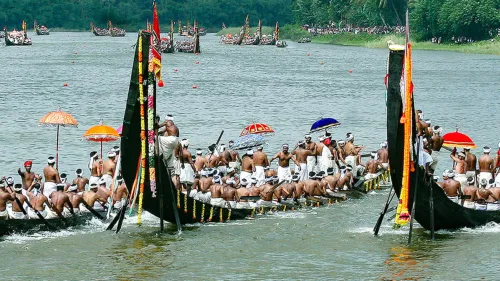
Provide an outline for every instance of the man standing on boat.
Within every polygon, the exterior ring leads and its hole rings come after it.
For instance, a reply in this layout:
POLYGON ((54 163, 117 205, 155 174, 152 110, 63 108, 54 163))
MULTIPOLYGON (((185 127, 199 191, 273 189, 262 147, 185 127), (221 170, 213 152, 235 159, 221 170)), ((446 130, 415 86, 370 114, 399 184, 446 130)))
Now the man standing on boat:
POLYGON ((296 161, 292 154, 289 151, 289 145, 287 144, 283 144, 282 146, 282 150, 273 157, 270 159, 269 164, 273 162, 275 159, 279 159, 278 168, 277 174, 279 182, 283 181, 284 180, 288 182, 290 182, 292 175, 291 176, 291 171, 289 165, 290 159, 294 162, 297 167, 301 164, 297 161, 296 161))
POLYGON ((359 153, 363 148, 364 147, 354 145, 354 136, 351 132, 346 134, 345 155, 346 155, 345 160, 346 164, 351 166, 352 168, 352 174, 353 176, 357 176, 357 172, 360 161, 359 158, 359 153))
POLYGON ((103 164, 103 170, 101 180, 103 180, 106 184, 106 189, 110 189, 111 184, 113 181, 113 177, 115 172, 116 164, 115 162, 116 154, 114 151, 109 151, 107 154, 108 158, 103 164))
POLYGON ((184 138, 181 142, 182 150, 179 156, 179 159, 181 163, 180 182, 183 188, 186 189, 188 195, 190 194, 192 186, 194 182, 194 173, 195 167, 193 163, 191 154, 188 149, 189 145, 189 140, 184 138))
POLYGON ((380 149, 377 150, 376 160, 377 159, 381 163, 385 170, 387 170, 389 167, 388 151, 386 142, 382 142, 380 145, 380 149))
POLYGON ((299 181, 304 181, 308 179, 309 178, 307 161, 308 157, 313 156, 313 152, 311 150, 307 149, 306 148, 306 144, 304 141, 300 141, 297 145, 297 148, 292 151, 292 155, 294 155, 296 159, 295 163, 299 162, 298 163, 296 167, 296 172, 299 172, 299 181))
POLYGON ((259 146, 253 156, 254 170, 253 177, 257 179, 257 187, 258 187, 266 183, 265 178, 265 173, 264 169, 265 167, 269 167, 269 161, 266 153, 263 152, 263 147, 259 146))
POLYGON ((477 179, 478 175, 477 170, 477 160, 476 156, 472 153, 470 152, 470 148, 464 148, 464 152, 466 156, 465 160, 467 164, 467 168, 466 175, 467 178, 472 177, 474 180, 477 179))
POLYGON ((307 156, 307 169, 309 172, 314 171, 316 171, 317 160, 316 151, 316 143, 312 141, 312 138, 310 134, 306 134, 305 137, 305 149, 311 151, 311 155, 307 156))
POLYGON ((179 136, 179 131, 178 127, 174 124, 174 117, 169 114, 165 116, 165 121, 161 124, 160 124, 158 129, 160 134, 158 138, 160 150, 160 152, 163 156, 163 160, 166 167, 170 170, 170 174, 173 178, 177 179, 175 172, 176 165, 177 160, 175 156, 174 151, 179 144, 178 138, 179 136), (163 130, 159 130, 164 127, 166 128, 163 130))
POLYGON ((479 169, 478 182, 481 182, 483 178, 484 179, 488 182, 489 182, 489 180, 494 178, 494 174, 495 166, 494 159, 489 155, 491 150, 491 148, 487 146, 486 145, 483 149, 483 153, 484 153, 479 159, 479 169))
POLYGON ((332 154, 330 148, 328 148, 327 144, 330 144, 329 139, 325 136, 320 136, 319 139, 320 143, 318 143, 316 149, 318 157, 318 161, 317 167, 318 165, 318 171, 323 171, 326 175, 328 168, 333 167, 332 164, 332 154))
POLYGON ((15 200, 15 194, 11 192, 13 191, 11 190, 6 190, 5 177, 0 182, 0 220, 6 220, 10 217, 9 216, 7 209, 7 202, 10 201, 15 200))
POLYGON ((229 166, 230 168, 234 168, 238 170, 240 170, 240 166, 241 160, 239 153, 235 150, 233 149, 234 143, 233 139, 228 142, 229 147, 228 152, 230 153, 231 157, 231 161, 229 161, 229 166))
POLYGON ((35 178, 35 173, 31 171, 32 165, 32 161, 31 161, 27 160, 29 161, 24 162, 24 166, 25 170, 23 173, 20 168, 18 170, 18 174, 21 176, 23 187, 26 190, 30 187, 35 178))
POLYGON ((242 160, 242 164, 240 176, 240 180, 245 179, 249 182, 251 181, 253 171, 254 171, 253 151, 252 149, 249 149, 243 157, 242 160))
POLYGON ((101 161, 98 160, 98 155, 97 151, 92 151, 90 154, 90 158, 88 167, 89 167, 90 172, 89 185, 93 184, 97 184, 102 174, 100 164, 101 161))
POLYGON ((54 168, 55 161, 55 157, 49 157, 47 161, 47 166, 43 169, 45 181, 43 185, 43 195, 44 195, 48 198, 50 198, 51 193, 57 191, 57 183, 60 183, 61 181, 58 170, 54 168))
POLYGON ((436 169, 438 161, 440 151, 444 142, 444 138, 440 135, 443 129, 439 126, 434 126, 433 130, 433 134, 431 140, 430 147, 431 145, 431 156, 433 161, 430 167, 432 173, 434 173, 436 169))
POLYGON ((465 175, 465 173, 467 170, 467 164, 465 160, 465 155, 463 152, 459 152, 457 158, 455 155, 455 151, 450 154, 450 156, 456 164, 455 169, 455 180, 459 181, 462 187, 466 185, 467 179, 465 175))

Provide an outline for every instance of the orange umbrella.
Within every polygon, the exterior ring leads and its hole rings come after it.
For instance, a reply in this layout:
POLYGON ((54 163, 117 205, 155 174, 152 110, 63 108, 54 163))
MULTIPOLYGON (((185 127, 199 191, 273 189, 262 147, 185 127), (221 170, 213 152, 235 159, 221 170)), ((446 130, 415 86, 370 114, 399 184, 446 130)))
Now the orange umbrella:
POLYGON ((64 112, 59 109, 59 110, 51 112, 50 112, 40 119, 39 122, 40 125, 51 126, 56 126, 57 128, 56 147, 56 170, 58 167, 58 149, 59 131, 59 127, 62 126, 72 126, 77 127, 79 123, 75 120, 73 116, 68 113, 64 112))
POLYGON ((101 144, 101 160, 102 158, 102 143, 105 142, 115 141, 121 138, 118 132, 112 127, 105 125, 104 125, 101 120, 101 124, 99 125, 94 126, 90 128, 85 132, 84 137, 86 140, 96 142, 100 142, 101 144))

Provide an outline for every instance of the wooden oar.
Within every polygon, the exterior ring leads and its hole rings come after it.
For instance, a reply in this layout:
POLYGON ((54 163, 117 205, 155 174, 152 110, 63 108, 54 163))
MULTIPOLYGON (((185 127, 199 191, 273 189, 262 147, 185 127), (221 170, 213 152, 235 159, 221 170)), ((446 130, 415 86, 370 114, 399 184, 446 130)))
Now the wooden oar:
POLYGON ((123 220, 124 220, 125 213, 128 205, 127 201, 124 201, 122 208, 118 214, 117 216, 119 217, 118 223, 116 231, 117 234, 121 229, 123 220))
MULTIPOLYGON (((29 208, 31 208, 44 223, 50 230, 55 230, 55 228, 43 217, 39 211, 34 208, 28 200, 25 201, 29 208)), ((19 200, 16 195, 16 201, 21 207, 21 209, 23 209, 23 213, 26 214, 21 204, 20 205, 20 200, 19 200)))
POLYGON ((117 163, 115 167, 115 172, 113 178, 113 183, 110 188, 111 188, 111 195, 108 199, 108 211, 106 215, 106 218, 109 219, 110 217, 111 212, 113 203, 113 196, 117 189, 116 187, 117 183, 117 177, 119 174, 120 167, 121 163, 121 154, 120 152, 119 157, 117 163))
POLYGON ((210 160, 215 151, 216 150, 219 143, 224 132, 224 130, 222 130, 218 138, 214 148, 214 152, 213 150, 210 156, 209 155, 208 163, 210 163, 210 160))
POLYGON ((383 209, 377 221, 373 231, 374 231, 374 235, 377 236, 382 223, 383 219, 385 215, 388 211, 388 208, 393 198, 396 193, 392 193, 393 191, 393 187, 391 187, 389 194, 383 209))
POLYGON ((88 204, 85 200, 82 199, 81 202, 91 213, 101 220, 105 220, 105 218, 101 215, 94 209, 89 205, 88 204))
MULTIPOLYGON (((420 166, 419 168, 420 142, 420 138, 417 134, 417 152, 416 161, 415 166, 416 164, 416 170, 415 174, 416 182, 414 186, 413 198, 413 202, 412 207, 410 218, 410 226, 409 231, 408 244, 411 244, 413 225, 414 218, 416 205, 417 192, 419 181, 419 174, 420 166)), ((410 187, 411 189, 411 184, 410 187)))

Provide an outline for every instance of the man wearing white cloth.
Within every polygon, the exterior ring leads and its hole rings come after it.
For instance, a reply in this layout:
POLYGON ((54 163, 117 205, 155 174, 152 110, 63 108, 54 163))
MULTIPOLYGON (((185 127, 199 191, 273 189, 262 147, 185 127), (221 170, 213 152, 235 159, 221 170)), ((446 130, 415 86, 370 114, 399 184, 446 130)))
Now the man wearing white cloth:
POLYGON ((346 142, 344 150, 345 150, 345 156, 346 154, 345 161, 346 165, 350 165, 352 168, 352 174, 354 177, 357 176, 357 169, 362 167, 359 164, 359 153, 362 149, 364 147, 354 145, 354 137, 352 133, 347 133, 346 136, 345 142, 346 142))
POLYGON ((253 151, 254 150, 250 149, 243 155, 242 160, 242 164, 241 169, 240 180, 245 179, 249 182, 250 182, 254 168, 253 155, 253 151))
POLYGON ((115 171, 116 165, 115 160, 116 156, 116 152, 110 150, 107 154, 108 158, 103 164, 103 170, 101 179, 105 182, 107 190, 108 188, 109 190, 112 182, 113 182, 113 178, 115 171))
POLYGON ((253 170, 255 170, 252 176, 257 179, 257 182, 256 186, 258 187, 265 184, 265 172, 264 168, 269 166, 269 161, 267 156, 263 151, 263 147, 259 146, 256 151, 253 155, 253 161, 255 169, 253 170))
POLYGON ((443 129, 439 126, 434 126, 433 131, 433 135, 431 139, 432 140, 431 145, 432 152, 431 150, 432 163, 430 167, 432 173, 436 170, 436 169, 439 158, 440 151, 444 142, 444 138, 440 135, 443 129))
POLYGON ((283 144, 282 146, 282 150, 273 157, 271 159, 269 162, 270 163, 276 159, 279 159, 277 174, 279 182, 283 181, 290 182, 292 177, 290 168, 289 163, 291 159, 294 162, 296 166, 300 166, 299 162, 297 162, 295 158, 289 151, 289 145, 287 144, 283 144))
POLYGON ((54 168, 55 161, 55 157, 49 157, 47 161, 47 165, 43 170, 45 181, 43 185, 43 195, 50 199, 50 195, 54 192, 58 190, 56 185, 61 182, 58 170, 54 168))
POLYGON ((100 161, 98 161, 98 155, 97 151, 93 151, 90 153, 90 157, 88 167, 90 171, 89 183, 89 187, 92 184, 97 184, 102 175, 100 167, 100 161))
POLYGON ((159 137, 158 137, 160 153, 163 155, 163 160, 165 164, 171 171, 171 176, 176 179, 175 173, 179 172, 176 161, 176 157, 174 151, 180 143, 178 139, 179 135, 179 131, 177 127, 174 123, 174 119, 172 115, 168 114, 165 118, 165 121, 159 125, 159 129, 165 126, 164 130, 159 132, 159 137))
POLYGON ((317 149, 316 149, 319 156, 317 165, 318 167, 318 171, 324 171, 326 175, 328 168, 333 167, 332 164, 332 154, 329 148, 324 143, 327 138, 324 136, 320 136, 319 139, 320 143, 317 145, 317 149))
POLYGON ((213 181, 213 185, 211 185, 210 189, 211 195, 210 204, 214 206, 222 207, 226 207, 226 202, 222 197, 223 187, 221 183, 221 177, 219 176, 214 176, 212 180, 213 181))
POLYGON ((179 159, 181 163, 180 179, 180 183, 181 183, 183 188, 186 189, 187 193, 191 195, 191 188, 194 182, 194 165, 191 154, 188 149, 189 145, 189 140, 184 138, 181 142, 182 150, 179 156, 179 159))
POLYGON ((478 159, 479 165, 479 169, 478 182, 482 182, 484 178, 488 183, 490 179, 493 179, 493 174, 495 169, 495 165, 494 160, 490 155, 491 148, 487 146, 486 145, 483 149, 483 153, 485 153, 478 159))
POLYGON ((312 156, 313 152, 310 150, 306 149, 306 144, 304 141, 300 141, 297 145, 297 148, 292 151, 292 155, 294 155, 296 160, 297 161, 293 161, 296 163, 296 172, 299 172, 298 179, 299 177, 299 181, 304 181, 308 179, 309 179, 308 169, 307 162, 307 158, 308 156, 312 156))
POLYGON ((467 167, 466 168, 467 165, 465 159, 465 155, 462 151, 458 153, 458 157, 454 155, 453 151, 450 155, 450 157, 456 162, 455 171, 455 180, 459 181, 461 185, 462 188, 467 185, 467 178, 465 174, 467 167))
POLYGON ((307 156, 307 169, 309 172, 312 171, 316 172, 317 170, 317 161, 316 150, 317 144, 311 140, 312 138, 310 134, 306 134, 305 137, 305 148, 306 150, 310 150, 312 152, 311 155, 307 156))

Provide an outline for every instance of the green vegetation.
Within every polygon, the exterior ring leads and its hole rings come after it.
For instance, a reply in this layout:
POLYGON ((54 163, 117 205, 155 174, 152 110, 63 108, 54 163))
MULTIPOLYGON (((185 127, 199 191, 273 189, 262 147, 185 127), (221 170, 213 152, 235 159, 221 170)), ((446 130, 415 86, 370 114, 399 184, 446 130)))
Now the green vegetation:
MULTIPOLYGON (((145 27, 147 19, 151 22, 152 16, 152 0, 1 0, 0 17, 0 26, 5 26, 9 29, 15 28, 20 29, 22 20, 27 22, 29 28, 32 28, 34 20, 51 28, 62 28, 66 30, 89 30, 91 21, 99 27, 105 27, 108 20, 112 21, 115 26, 132 31, 145 27)), ((171 20, 181 21, 183 25, 196 19, 202 27, 219 30, 223 22, 228 26, 242 26, 246 16, 249 13, 251 26, 256 26, 260 18, 263 25, 272 26, 278 21, 284 24, 292 22, 292 0, 188 0, 158 0, 157 4, 159 17, 163 30, 167 29, 171 20)))
POLYGON ((299 25, 286 25, 281 28, 280 29, 280 36, 281 38, 296 41, 300 40, 302 38, 307 37, 311 38, 311 35, 305 30, 301 29, 299 25))

